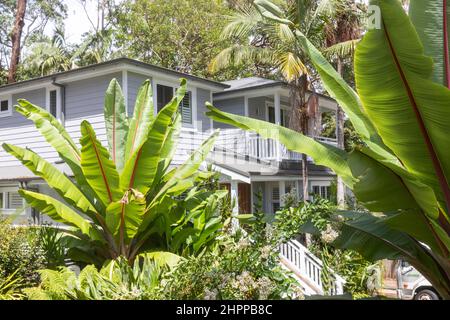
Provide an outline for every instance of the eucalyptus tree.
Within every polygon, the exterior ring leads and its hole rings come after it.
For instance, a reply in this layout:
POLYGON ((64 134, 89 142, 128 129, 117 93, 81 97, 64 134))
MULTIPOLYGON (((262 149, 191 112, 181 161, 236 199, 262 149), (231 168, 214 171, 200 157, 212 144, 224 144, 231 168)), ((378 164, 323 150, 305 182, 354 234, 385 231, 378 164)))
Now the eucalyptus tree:
MULTIPOLYGON (((324 16, 329 15, 335 11, 338 0, 307 0, 291 1, 281 1, 280 9, 284 17, 292 21, 292 26, 263 17, 256 3, 244 4, 236 8, 235 14, 229 17, 227 26, 223 29, 222 36, 223 40, 234 40, 234 44, 220 52, 213 60, 210 65, 210 69, 215 72, 231 65, 239 65, 249 61, 271 68, 270 73, 278 73, 289 83, 290 89, 291 108, 289 120, 289 127, 296 131, 311 135, 317 135, 316 130, 310 129, 321 125, 310 126, 310 122, 317 121, 316 115, 317 109, 317 98, 313 93, 307 100, 307 90, 315 90, 312 81, 314 70, 310 68, 308 55, 298 43, 293 32, 294 27, 300 29, 309 40, 317 45, 322 46, 324 40, 323 36, 324 16)), ((302 165, 303 197, 304 201, 309 198, 307 155, 302 153, 302 165)))
MULTIPOLYGON (((380 23, 369 29, 357 46, 354 60, 357 93, 350 87, 300 30, 295 30, 296 38, 312 60, 326 89, 344 109, 364 144, 350 152, 316 141, 300 133, 270 123, 222 112, 209 105, 209 115, 215 120, 257 132, 267 138, 278 138, 288 149, 309 154, 316 163, 332 168, 352 190, 358 200, 369 212, 338 212, 330 219, 339 230, 333 244, 338 247, 354 249, 369 259, 405 259, 418 269, 434 286, 442 298, 450 299, 450 185, 450 167, 448 153, 450 138, 448 126, 450 119, 450 91, 446 85, 449 77, 448 50, 445 45, 448 41, 445 23, 439 24, 440 28, 431 27, 431 21, 445 21, 450 17, 449 4, 442 0, 437 6, 436 1, 410 0, 411 19, 405 12, 400 2, 396 0, 373 0, 369 3, 378 7, 381 14, 373 17, 380 23), (430 48, 432 42, 439 46, 430 48), (426 55, 425 49, 434 59, 426 55)), ((260 10, 268 18, 280 23, 293 24, 283 16, 283 11, 270 1, 259 0, 260 10)))
POLYGON ((217 132, 212 134, 182 165, 172 168, 170 164, 175 152, 181 128, 181 115, 177 111, 186 91, 186 81, 182 80, 181 85, 173 99, 155 116, 150 81, 146 80, 139 90, 133 115, 127 116, 121 88, 116 80, 112 80, 106 93, 104 113, 108 144, 108 148, 104 147, 87 121, 81 123, 80 149, 57 119, 43 109, 21 99, 15 110, 34 122, 37 129, 71 169, 74 177, 70 178, 31 150, 8 144, 3 144, 4 149, 19 160, 37 176, 42 177, 60 198, 20 188, 19 192, 29 205, 56 221, 68 225, 65 240, 70 248, 68 254, 74 260, 100 265, 106 260, 124 257, 131 262, 140 254, 159 250, 182 254, 188 254, 197 252, 213 242, 223 223, 219 213, 220 200, 226 195, 226 191, 217 191, 196 187, 213 174, 198 170, 211 149, 217 136, 217 132))

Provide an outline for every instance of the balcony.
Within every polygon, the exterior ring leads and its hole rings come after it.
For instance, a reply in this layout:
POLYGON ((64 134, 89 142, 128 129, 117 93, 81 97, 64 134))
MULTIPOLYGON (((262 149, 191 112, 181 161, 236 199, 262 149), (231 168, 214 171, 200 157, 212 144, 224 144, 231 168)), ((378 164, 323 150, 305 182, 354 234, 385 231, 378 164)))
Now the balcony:
MULTIPOLYGON (((275 161, 292 160, 297 161, 301 160, 301 154, 289 150, 283 145, 272 139, 265 139, 253 132, 247 132, 240 129, 221 129, 219 137, 215 145, 217 150, 221 150, 225 152, 244 156, 248 156, 257 159, 271 161, 275 161)), ((336 139, 321 137, 315 137, 316 140, 332 145, 337 146, 337 143, 336 139)))

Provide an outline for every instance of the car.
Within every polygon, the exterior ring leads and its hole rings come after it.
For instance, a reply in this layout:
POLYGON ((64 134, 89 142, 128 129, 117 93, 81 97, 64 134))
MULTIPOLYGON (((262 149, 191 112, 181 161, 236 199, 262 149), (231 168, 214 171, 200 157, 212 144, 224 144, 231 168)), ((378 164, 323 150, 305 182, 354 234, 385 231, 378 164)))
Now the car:
POLYGON ((430 282, 418 271, 412 266, 408 262, 401 260, 397 269, 397 298, 404 300, 440 300, 439 295, 430 282))

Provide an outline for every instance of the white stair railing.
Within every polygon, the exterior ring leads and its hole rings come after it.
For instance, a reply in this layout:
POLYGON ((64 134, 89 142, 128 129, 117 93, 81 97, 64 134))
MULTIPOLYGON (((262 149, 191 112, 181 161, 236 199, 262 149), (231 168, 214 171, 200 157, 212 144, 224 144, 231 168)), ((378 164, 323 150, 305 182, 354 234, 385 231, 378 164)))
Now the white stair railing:
MULTIPOLYGON (((313 255, 309 250, 296 240, 292 240, 286 243, 285 243, 280 246, 280 255, 285 265, 299 278, 309 287, 310 287, 315 294, 323 295, 326 292, 324 292, 321 278, 322 274, 323 265, 320 259, 313 255)), ((330 291, 326 294, 335 295, 343 294, 343 285, 346 283, 344 279, 330 270, 331 284, 330 291)))

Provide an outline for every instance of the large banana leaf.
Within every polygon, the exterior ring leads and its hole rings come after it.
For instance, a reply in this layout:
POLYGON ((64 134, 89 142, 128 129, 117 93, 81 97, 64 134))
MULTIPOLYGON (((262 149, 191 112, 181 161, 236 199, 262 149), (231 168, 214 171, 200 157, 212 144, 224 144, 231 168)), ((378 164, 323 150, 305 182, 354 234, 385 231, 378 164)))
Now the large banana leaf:
MULTIPOLYGON (((42 135, 51 146, 57 151, 60 156, 70 168, 82 192, 92 202, 94 198, 94 192, 86 181, 82 171, 80 162, 81 158, 80 152, 70 136, 60 122, 45 110, 28 102, 27 100, 18 99, 19 105, 15 107, 17 111, 33 122, 42 135)), ((98 202, 94 205, 99 213, 103 208, 102 203, 98 202)))
POLYGON ((450 42, 450 34, 448 28, 448 24, 450 20, 450 2, 445 0, 410 0, 409 9, 409 16, 420 38, 424 48, 425 55, 432 57, 434 62, 433 81, 446 86, 450 89, 450 73, 448 45, 450 42))
POLYGON ((128 245, 136 234, 142 221, 145 210, 145 196, 136 190, 128 190, 121 201, 113 202, 107 207, 106 214, 106 223, 109 229, 115 237, 119 236, 120 242, 124 241, 128 245))
POLYGON ((25 100, 19 99, 18 101, 19 105, 15 106, 15 110, 30 120, 33 121, 36 127, 47 141, 68 164, 73 171, 71 164, 79 165, 80 159, 80 153, 76 145, 60 122, 48 112, 40 107, 36 106, 25 100))
POLYGON ((450 204, 450 189, 447 181, 450 176, 450 161, 447 150, 450 140, 447 123, 450 118, 450 90, 429 80, 432 70, 432 60, 424 55, 422 46, 412 24, 398 1, 394 0, 374 1, 372 3, 380 6, 382 14, 382 28, 369 30, 357 48, 355 58, 355 68, 356 84, 366 112, 385 143, 395 154, 407 169, 423 182, 432 188, 442 207, 447 208, 450 204))
POLYGON ((340 213, 344 220, 339 219, 339 236, 334 240, 333 245, 342 249, 350 249, 355 250, 362 254, 366 259, 374 261, 382 259, 402 259, 406 260, 412 264, 425 276, 430 280, 437 289, 445 289, 438 292, 449 292, 449 285, 445 279, 446 277, 445 273, 434 260, 430 251, 415 240, 407 235, 391 228, 386 224, 384 218, 375 216, 369 213, 353 212, 340 213))
POLYGON ((73 183, 69 178, 58 170, 52 165, 30 150, 7 144, 3 144, 4 149, 19 160, 36 175, 43 178, 47 183, 51 187, 58 192, 59 195, 68 203, 95 220, 97 213, 95 209, 88 199, 84 195, 73 183))
MULTIPOLYGON (((153 182, 160 160, 161 151, 164 146, 171 131, 171 125, 173 121, 179 105, 185 94, 186 88, 185 81, 183 81, 181 86, 177 91, 176 95, 169 104, 162 109, 157 115, 152 124, 146 141, 138 147, 134 153, 129 159, 121 175, 121 186, 123 190, 134 188, 145 194, 153 182)), ((170 141, 169 146, 173 145, 170 141)))
POLYGON ((126 146, 126 160, 128 160, 133 154, 147 139, 150 128, 154 118, 154 111, 152 89, 150 80, 146 80, 139 89, 134 109, 133 116, 130 120, 130 126, 126 146))
POLYGON ((81 154, 81 163, 83 173, 87 181, 99 198, 106 207, 109 203, 120 200, 123 194, 120 189, 119 184, 119 176, 114 163, 110 158, 108 151, 101 144, 97 139, 94 131, 90 124, 86 121, 83 121, 81 125, 81 134, 80 143, 82 147, 81 154))
POLYGON ((55 199, 49 196, 27 190, 22 189, 18 190, 21 196, 25 199, 30 206, 36 209, 40 212, 47 215, 55 221, 63 223, 74 227, 80 230, 84 234, 96 240, 103 239, 99 232, 99 231, 92 227, 91 223, 80 215, 67 206, 55 199))
POLYGON ((358 200, 369 209, 377 212, 406 213, 392 219, 393 226, 419 239, 435 249, 439 248, 426 219, 422 212, 426 212, 432 220, 437 218, 437 212, 431 209, 437 209, 432 192, 423 185, 417 182, 401 168, 397 162, 392 159, 390 154, 379 145, 375 144, 380 150, 370 152, 363 148, 368 155, 356 150, 349 154, 332 146, 320 143, 295 131, 263 121, 226 113, 211 106, 207 106, 211 111, 207 115, 218 121, 239 127, 245 130, 255 131, 264 137, 276 139, 286 145, 289 150, 307 154, 312 157, 317 164, 325 165, 344 177, 344 181, 353 191, 358 200), (417 226, 416 218, 425 224, 417 226), (384 153, 387 158, 381 158, 384 153))
POLYGON ((114 78, 110 83, 105 94, 104 105, 104 111, 105 123, 109 147, 113 161, 119 171, 123 168, 125 156, 126 154, 125 149, 128 131, 128 122, 124 97, 118 81, 114 78))
POLYGON ((214 120, 238 127, 248 131, 255 131, 263 137, 267 139, 274 139, 279 141, 285 145, 287 149, 301 153, 307 154, 313 158, 316 163, 330 168, 343 178, 344 182, 351 188, 354 182, 352 176, 347 160, 347 153, 339 148, 320 142, 287 128, 279 126, 263 121, 246 117, 223 112, 209 104, 206 105, 209 110, 206 114, 214 120))

